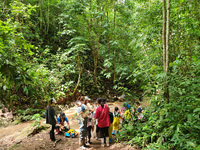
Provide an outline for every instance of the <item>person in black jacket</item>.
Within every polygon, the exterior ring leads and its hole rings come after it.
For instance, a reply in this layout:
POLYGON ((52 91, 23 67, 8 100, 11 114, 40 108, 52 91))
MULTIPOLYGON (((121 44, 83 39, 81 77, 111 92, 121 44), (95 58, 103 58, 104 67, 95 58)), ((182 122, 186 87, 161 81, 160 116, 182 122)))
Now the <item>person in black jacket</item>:
POLYGON ((56 115, 55 111, 53 107, 56 102, 56 101, 53 97, 51 100, 50 98, 48 105, 46 109, 46 122, 47 124, 51 124, 52 126, 52 128, 50 132, 50 137, 51 141, 55 141, 56 140, 55 137, 54 131, 56 123, 56 115))

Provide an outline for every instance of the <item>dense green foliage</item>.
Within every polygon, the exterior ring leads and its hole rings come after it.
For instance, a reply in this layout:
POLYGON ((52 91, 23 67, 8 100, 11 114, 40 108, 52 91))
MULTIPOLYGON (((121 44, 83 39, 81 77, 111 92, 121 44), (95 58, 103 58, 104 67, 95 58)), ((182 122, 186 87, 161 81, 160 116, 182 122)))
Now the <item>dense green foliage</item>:
MULTIPOLYGON (((1 102, 11 109, 16 110, 20 113, 20 109, 26 109, 31 107, 33 111, 39 112, 36 108, 44 108, 47 100, 51 97, 55 97, 58 99, 63 99, 73 100, 77 92, 83 95, 91 95, 94 99, 100 95, 122 93, 129 95, 130 99, 141 99, 145 95, 151 97, 150 106, 146 108, 145 113, 147 118, 146 122, 142 124, 135 121, 131 122, 121 134, 120 138, 127 137, 127 131, 129 135, 128 139, 130 144, 136 144, 141 147, 148 147, 152 149, 191 149, 199 146, 200 121, 199 117, 200 109, 200 96, 199 92, 200 88, 200 41, 200 3, 196 0, 180 0, 171 2, 171 6, 169 56, 169 73, 168 77, 170 98, 168 104, 163 97, 163 93, 165 73, 163 72, 162 47, 162 2, 159 0, 153 0, 149 1, 141 0, 130 1, 126 0, 52 0, 4 0, 0 5, 0 96, 1 102)), ((26 116, 26 111, 21 111, 21 115, 26 116)))

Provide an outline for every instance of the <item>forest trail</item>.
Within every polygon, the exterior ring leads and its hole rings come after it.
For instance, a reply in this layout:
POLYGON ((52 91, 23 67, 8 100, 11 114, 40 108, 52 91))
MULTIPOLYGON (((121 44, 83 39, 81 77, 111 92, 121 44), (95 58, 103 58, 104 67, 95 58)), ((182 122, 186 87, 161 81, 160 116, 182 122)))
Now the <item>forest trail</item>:
MULTIPOLYGON (((7 127, 1 127, 0 130, 0 150, 3 149, 10 149, 27 150, 25 149, 36 150, 42 149, 50 150, 54 149, 71 150, 71 149, 78 150, 79 148, 79 141, 78 143, 79 138, 78 137, 74 138, 67 138, 63 135, 56 135, 56 139, 61 139, 60 141, 55 144, 49 140, 49 135, 50 127, 46 130, 42 130, 42 131, 36 134, 32 135, 33 130, 34 130, 32 126, 33 121, 28 121, 30 122, 21 123, 17 125, 10 125, 7 127)), ((66 115, 69 120, 71 128, 76 130, 79 134, 79 127, 78 122, 75 116, 76 112, 76 106, 64 111, 66 115)), ((116 143, 113 141, 110 146, 110 147, 103 148, 109 150, 114 149, 127 150, 132 149, 130 150, 135 149, 135 148, 127 146, 122 145, 124 144, 116 143)), ((91 142, 92 142, 91 146, 87 149, 92 150, 101 149, 100 146, 100 141, 95 140, 97 139, 92 138, 91 142)), ((118 102, 108 103, 109 108, 110 106, 110 108, 112 112, 115 106, 121 107, 123 103, 123 102, 116 101, 118 102)), ((40 121, 42 125, 47 126, 44 119, 40 121)), ((115 139, 115 136, 112 138, 115 139)))

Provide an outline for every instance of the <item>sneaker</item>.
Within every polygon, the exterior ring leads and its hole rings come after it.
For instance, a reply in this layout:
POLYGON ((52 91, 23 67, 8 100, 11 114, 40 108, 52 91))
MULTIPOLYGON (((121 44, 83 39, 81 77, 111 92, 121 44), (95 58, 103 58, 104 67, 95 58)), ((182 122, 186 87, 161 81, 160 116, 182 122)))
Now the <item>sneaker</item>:
POLYGON ((112 142, 113 139, 111 138, 110 137, 109 142, 112 142))
POLYGON ((104 145, 101 145, 101 148, 104 148, 104 145))
POLYGON ((86 145, 90 145, 90 142, 87 142, 86 145))
POLYGON ((81 146, 80 149, 87 149, 83 146, 81 146))
POLYGON ((116 134, 115 133, 115 131, 113 129, 112 135, 116 134))

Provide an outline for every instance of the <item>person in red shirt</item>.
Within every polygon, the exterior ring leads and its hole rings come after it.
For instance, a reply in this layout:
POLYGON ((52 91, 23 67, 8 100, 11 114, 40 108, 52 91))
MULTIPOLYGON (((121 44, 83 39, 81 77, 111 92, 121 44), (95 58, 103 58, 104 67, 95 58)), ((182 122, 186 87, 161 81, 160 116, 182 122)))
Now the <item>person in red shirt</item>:
POLYGON ((105 144, 106 142, 106 146, 109 146, 109 138, 108 129, 110 125, 109 110, 108 106, 103 104, 103 100, 104 101, 106 100, 103 98, 98 98, 97 101, 100 105, 101 104, 96 110, 95 117, 95 119, 98 119, 98 124, 97 124, 99 128, 100 132, 101 144, 102 147, 104 147, 104 138, 106 139, 105 144))

